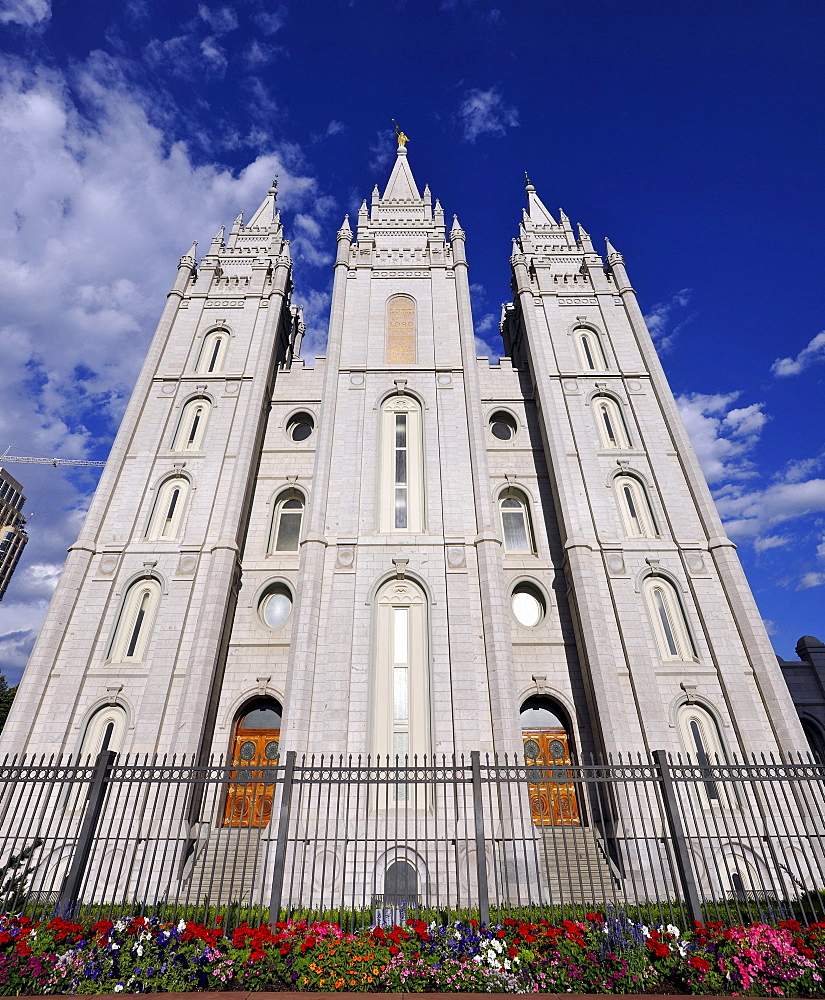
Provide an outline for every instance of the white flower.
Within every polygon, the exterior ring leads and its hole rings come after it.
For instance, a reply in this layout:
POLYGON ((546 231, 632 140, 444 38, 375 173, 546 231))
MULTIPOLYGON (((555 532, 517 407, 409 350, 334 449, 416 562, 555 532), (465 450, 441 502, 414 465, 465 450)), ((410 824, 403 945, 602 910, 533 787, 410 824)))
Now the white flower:
POLYGON ((640 929, 642 934, 645 938, 649 938, 650 937, 650 933, 649 928, 645 925, 641 925, 640 929))
POLYGON ((144 952, 143 946, 139 944, 136 948, 136 954, 140 957, 142 957, 144 952))
POLYGON ((119 950, 119 945, 115 943, 110 944, 111 950, 115 951, 119 950))
POLYGON ((124 988, 122 983, 118 983, 114 988, 114 992, 119 992, 123 991, 124 988))
POLYGON ((177 925, 177 929, 182 932, 186 929, 186 921, 182 918, 177 925))
POLYGON ((680 936, 680 932, 679 928, 674 925, 670 924, 666 926, 666 931, 674 937, 674 938, 678 938, 680 936))

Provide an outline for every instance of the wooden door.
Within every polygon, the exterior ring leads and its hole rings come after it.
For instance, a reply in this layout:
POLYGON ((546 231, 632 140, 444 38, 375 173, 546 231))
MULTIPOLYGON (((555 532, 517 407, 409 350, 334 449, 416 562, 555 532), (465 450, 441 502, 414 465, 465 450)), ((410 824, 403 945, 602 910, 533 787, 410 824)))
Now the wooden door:
POLYGON ((240 827, 266 827, 271 817, 274 789, 274 784, 267 781, 268 773, 278 762, 280 729, 246 729, 238 727, 235 733, 232 746, 232 769, 223 818, 223 826, 240 827))
POLYGON ((534 825, 580 825, 580 820, 575 787, 565 766, 571 763, 568 737, 564 729, 525 730, 523 732, 525 758, 528 765, 542 768, 542 778, 549 777, 562 780, 540 781, 529 784, 528 791, 534 825))

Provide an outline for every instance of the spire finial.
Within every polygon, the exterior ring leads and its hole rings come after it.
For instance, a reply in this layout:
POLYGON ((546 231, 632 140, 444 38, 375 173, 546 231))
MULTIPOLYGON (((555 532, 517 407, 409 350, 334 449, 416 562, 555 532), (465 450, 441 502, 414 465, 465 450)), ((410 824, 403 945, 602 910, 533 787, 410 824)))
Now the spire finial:
POLYGON ((399 129, 398 125, 395 119, 392 119, 395 129, 395 133, 397 137, 398 147, 400 148, 404 148, 409 140, 405 133, 399 129))
POLYGON ((525 180, 525 185, 527 193, 535 193, 535 188, 531 182, 529 177, 527 171, 524 172, 525 180))
POLYGON ((280 176, 276 174, 273 180, 270 188, 268 193, 273 196, 277 196, 278 176, 280 176))

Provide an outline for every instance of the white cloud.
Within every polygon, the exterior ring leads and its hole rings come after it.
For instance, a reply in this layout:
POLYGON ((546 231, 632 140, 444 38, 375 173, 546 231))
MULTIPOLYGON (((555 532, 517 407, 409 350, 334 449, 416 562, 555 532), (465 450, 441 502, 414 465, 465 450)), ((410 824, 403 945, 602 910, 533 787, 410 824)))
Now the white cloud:
POLYGON ((820 470, 825 464, 825 453, 810 458, 798 460, 790 460, 783 471, 778 474, 778 478, 780 478, 787 482, 796 482, 804 480, 820 470))
POLYGON ((228 60, 225 49, 217 42, 214 36, 209 36, 200 41, 200 51, 212 72, 222 76, 225 72, 228 65, 228 60))
POLYGON ((466 92, 459 109, 459 115, 465 139, 473 144, 481 136, 501 137, 505 135, 508 129, 519 126, 519 116, 517 107, 506 104, 497 86, 486 90, 474 88, 466 92))
POLYGON ((716 495, 716 504, 722 517, 726 522, 726 529, 732 538, 757 538, 784 522, 811 514, 825 513, 825 479, 818 478, 796 483, 775 483, 762 490, 744 491, 730 488, 716 495))
POLYGON ((803 575, 798 584, 796 590, 803 590, 815 587, 825 584, 825 573, 821 572, 808 572, 803 575))
POLYGON ((757 553, 772 549, 786 546, 792 542, 791 538, 787 536, 775 535, 759 537, 754 539, 754 548, 757 553))
POLYGON ((218 35, 225 34, 237 29, 238 25, 237 14, 229 7, 223 7, 211 8, 201 3, 198 8, 198 14, 203 21, 207 23, 214 33, 218 35))
POLYGON ((769 619, 763 619, 763 623, 765 627, 767 634, 770 636, 776 635, 778 631, 776 624, 773 620, 769 619))
POLYGON ((258 25, 264 33, 270 35, 274 34, 282 28, 286 18, 286 9, 282 4, 270 10, 260 10, 255 15, 255 19, 258 25))
MULTIPOLYGON (((204 247, 222 224, 230 222, 243 208, 249 218, 277 173, 279 177, 279 200, 284 210, 300 212, 303 221, 292 247, 297 260, 310 264, 318 255, 316 240, 326 248, 327 239, 312 223, 331 208, 329 199, 317 197, 314 180, 299 171, 300 150, 273 145, 237 174, 216 163, 196 164, 186 144, 165 133, 146 113, 154 101, 125 82, 115 61, 96 53, 69 76, 44 66, 7 58, 0 61, 0 146, 4 151, 4 168, 0 175, 0 330, 3 362, 0 366, 0 440, 17 454, 86 458, 98 446, 104 453, 121 415, 175 273, 177 261, 196 237, 204 247)), ((36 513, 29 526, 30 540, 0 610, 0 636, 37 630, 67 548, 77 536, 96 477, 85 472, 36 466, 12 467, 36 513)), ((21 640, 16 637, 12 644, 19 653, 21 640)))
POLYGON ((758 403, 739 408, 732 408, 732 404, 740 397, 740 391, 731 393, 710 395, 695 393, 678 397, 676 401, 707 481, 712 484, 727 479, 742 479, 754 475, 753 464, 746 456, 757 444, 764 426, 770 418, 763 411, 764 404, 758 403))
POLYGON ((816 362, 825 360, 825 331, 822 331, 812 338, 806 347, 802 349, 795 358, 788 357, 775 360, 771 367, 771 373, 778 377, 787 377, 797 375, 816 362))
POLYGON ((3 0, 0 4, 0 23, 12 23, 27 27, 41 26, 51 17, 52 9, 50 0, 3 0))
POLYGON ((668 302, 655 303, 644 317, 651 335, 659 350, 665 350, 669 349, 680 332, 698 315, 693 313, 683 319, 677 324, 671 328, 674 313, 688 306, 692 292, 691 288, 684 288, 674 294, 668 302))

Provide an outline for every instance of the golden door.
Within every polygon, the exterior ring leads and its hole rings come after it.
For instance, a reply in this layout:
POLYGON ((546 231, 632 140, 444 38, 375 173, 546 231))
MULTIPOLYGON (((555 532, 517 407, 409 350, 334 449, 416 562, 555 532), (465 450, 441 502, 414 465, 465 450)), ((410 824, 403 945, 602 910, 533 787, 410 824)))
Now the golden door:
POLYGON ((271 817, 274 789, 274 784, 266 780, 269 776, 267 772, 278 763, 280 729, 248 729, 238 728, 233 739, 231 780, 228 788, 222 826, 243 827, 266 827, 271 817))
MULTIPOLYGON (((530 782, 528 789, 533 821, 535 825, 580 825, 580 820, 575 787, 573 780, 530 782)), ((541 767, 545 773, 541 776, 569 778, 570 772, 564 768, 571 763, 568 738, 564 729, 525 730, 523 734, 525 759, 528 765, 541 767)))

